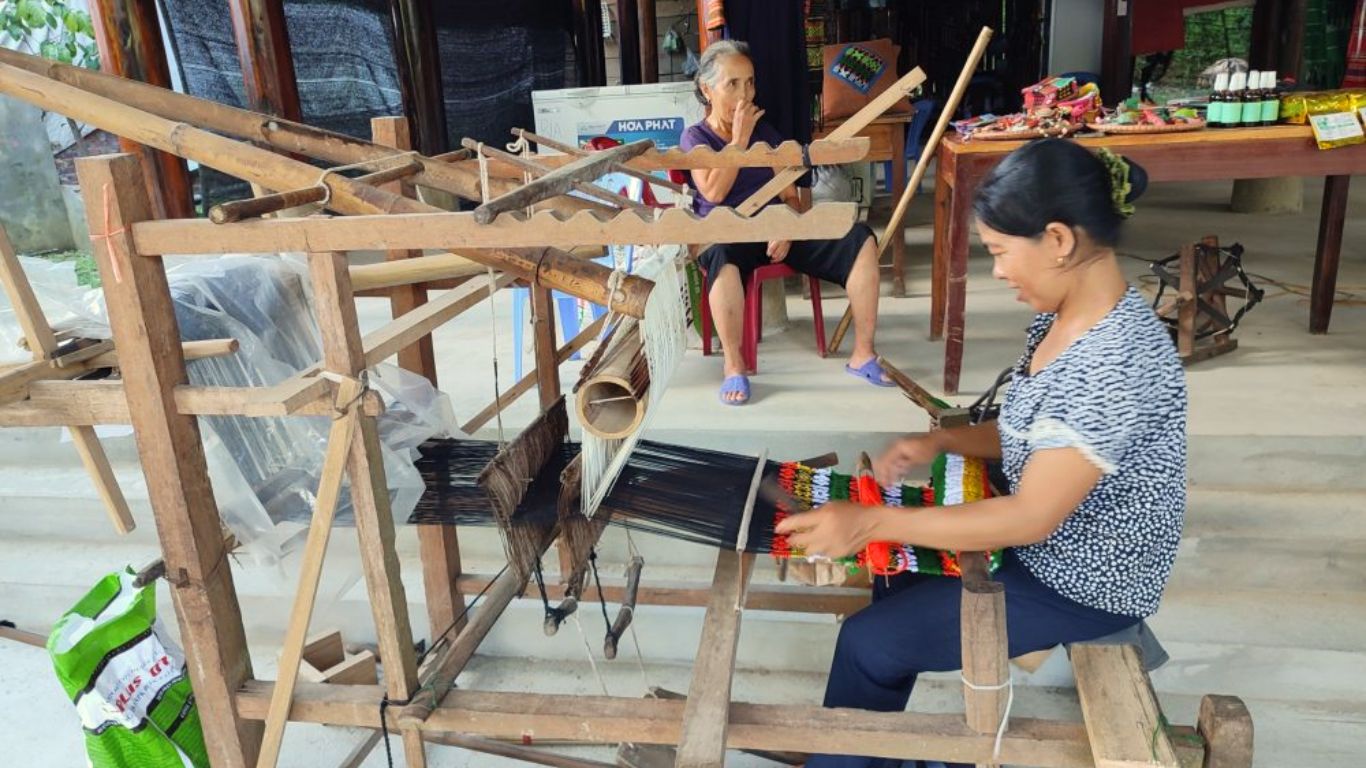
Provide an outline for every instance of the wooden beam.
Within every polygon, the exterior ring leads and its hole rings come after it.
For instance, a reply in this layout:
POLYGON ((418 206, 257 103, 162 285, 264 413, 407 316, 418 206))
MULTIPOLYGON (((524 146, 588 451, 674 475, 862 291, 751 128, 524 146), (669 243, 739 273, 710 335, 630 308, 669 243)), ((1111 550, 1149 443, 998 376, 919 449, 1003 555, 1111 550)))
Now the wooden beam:
MULTIPOLYGON (((0 426, 90 426, 132 423, 123 381, 106 379, 95 381, 41 381, 30 384, 29 399, 0 407, 0 426)), ((183 384, 174 388, 172 395, 176 413, 185 416, 246 416, 251 417, 332 416, 331 386, 325 380, 301 376, 271 387, 199 387, 183 384)), ((383 412, 382 400, 372 391, 363 398, 366 415, 377 416, 383 412)))
MULTIPOLYGON (((845 616, 853 614, 869 604, 870 595, 868 589, 840 588, 822 588, 788 585, 753 586, 747 591, 744 606, 749 609, 845 616)), ((709 604, 711 593, 710 584, 702 582, 676 582, 649 580, 639 586, 638 605, 681 606, 704 607, 709 604)), ((598 600, 620 604, 625 596, 625 582, 620 579, 604 577, 602 581, 603 592, 596 594, 596 586, 591 586, 598 600)), ((465 592, 477 592, 487 586, 493 577, 482 574, 463 574, 459 580, 465 592)), ((564 585, 546 584, 547 595, 553 602, 565 596, 564 585)), ((534 585, 528 585, 520 597, 539 600, 541 596, 534 585)), ((586 588, 584 600, 590 594, 586 588)))
MULTIPOLYGON (((442 64, 437 43, 437 28, 434 18, 432 0, 390 0, 389 5, 393 28, 395 57, 405 117, 399 118, 411 127, 414 145, 426 156, 446 152, 450 145, 448 135, 442 75, 442 64)), ((376 143, 389 144, 376 137, 376 143)))
MULTIPOLYGON (((467 434, 472 434, 528 391, 539 381, 538 368, 526 374, 517 382, 462 426, 461 430, 467 434)), ((555 361, 557 366, 570 359, 574 353, 598 336, 608 316, 604 315, 583 328, 576 336, 557 351, 555 361)))
POLYGON ((676 767, 681 768, 718 768, 724 764, 734 666, 741 621, 741 606, 753 571, 754 555, 722 549, 718 552, 710 599, 706 613, 684 712, 676 767))
MULTIPOLYGON (((425 249, 522 249, 638 243, 704 244, 714 242, 762 242, 778 237, 799 240, 836 238, 845 235, 857 216, 854 203, 820 203, 803 214, 777 205, 747 219, 724 207, 701 217, 686 209, 617 212, 608 216, 588 211, 570 215, 547 211, 535 212, 529 219, 519 212, 500 217, 491 224, 477 224, 472 214, 454 212, 270 219, 261 219, 220 226, 203 219, 151 222, 135 229, 134 237, 142 253, 199 255, 299 251, 309 247, 345 250, 425 249)), ((422 280, 486 272, 486 266, 444 254, 407 259, 402 268, 421 274, 422 280), (439 271, 419 272, 432 263, 444 265, 439 271)), ((577 279, 597 279, 604 266, 567 256, 558 269, 577 279)), ((603 305, 606 288, 587 300, 603 305)))
POLYGON ((95 249, 114 338, 125 365, 123 382, 167 572, 182 574, 171 590, 210 760, 222 768, 245 768, 255 762, 262 726, 239 716, 231 700, 238 686, 253 676, 243 626, 197 424, 194 418, 177 413, 173 389, 187 382, 178 329, 162 259, 137 256, 131 238, 130 224, 147 219, 152 213, 138 161, 129 155, 77 159, 76 164, 87 210, 96 211, 109 204, 108 236, 95 249))
POLYGON ((566 194, 572 190, 574 182, 588 182, 605 174, 615 165, 642 154, 653 146, 652 141, 642 140, 585 155, 505 194, 496 197, 483 203, 474 210, 474 220, 481 224, 491 223, 500 213, 521 210, 551 197, 566 194))
MULTIPOLYGON (((433 345, 430 334, 423 334, 404 346, 398 353, 400 367, 423 376, 436 388, 438 384, 433 345)), ((413 149, 412 136, 408 119, 398 117, 378 117, 371 120, 372 139, 378 144, 392 147, 400 152, 413 149)), ((426 303, 428 293, 417 285, 401 286, 390 292, 391 312, 393 317, 397 318, 426 303)), ((419 251, 407 249, 390 249, 385 252, 386 262, 404 261, 421 255, 419 251)), ((402 182, 394 181, 388 185, 388 191, 406 195, 402 182)), ((433 36, 431 47, 435 48, 435 30, 432 26, 428 31, 433 36)), ((443 137, 445 132, 443 108, 440 130, 443 137)), ((426 14, 430 18, 430 7, 425 7, 426 14)), ((439 70, 435 73, 439 87, 439 70)), ((425 5, 428 0, 424 0, 418 5, 425 5)))
POLYGON ((606 86, 604 49, 602 39, 602 6, 600 0, 571 0, 574 21, 573 32, 576 55, 575 59, 578 75, 577 86, 582 87, 606 86))
MULTIPOLYGON (((884 92, 833 130, 828 138, 832 140, 851 139, 899 101, 905 98, 925 81, 926 76, 918 66, 901 78, 884 92)), ((735 209, 741 216, 750 217, 777 197, 784 190, 810 169, 794 165, 777 172, 773 178, 735 209)))
MULTIPOLYGON (((489 297, 489 280, 485 278, 476 278, 430 302, 419 305, 382 327, 366 335, 363 342, 366 366, 374 366, 397 354, 402 355, 402 351, 420 339, 429 339, 432 331, 489 297)), ((492 280, 495 291, 513 283, 515 278, 507 273, 498 273, 492 280)))
MULTIPOLYGON (((172 86, 155 0, 96 0, 90 4, 91 18, 99 54, 99 68, 107 73, 168 89, 172 86)), ((142 157, 155 214, 162 217, 185 218, 194 217, 191 183, 187 166, 184 160, 172 154, 158 151, 126 139, 120 139, 120 150, 142 157)))
POLYGON ((637 0, 615 0, 620 73, 620 82, 624 85, 635 85, 641 83, 641 68, 639 26, 637 0))
MULTIPOLYGON (((419 727, 427 720, 453 688, 455 680, 473 656, 477 648, 510 603, 523 589, 527 581, 517 576, 513 568, 509 567, 503 570, 483 597, 481 604, 464 626, 426 668, 421 687, 407 705, 397 711, 396 722, 404 726, 419 727)), ((433 643, 440 642, 443 638, 434 638, 433 643)))
MULTIPOLYGON (((677 147, 665 150, 653 149, 623 163, 621 169, 632 175, 657 184, 665 182, 658 177, 649 176, 647 172, 656 171, 751 167, 781 168, 804 164, 802 145, 794 141, 785 141, 775 147, 764 142, 758 142, 744 150, 729 145, 718 151, 704 145, 685 151, 677 147)), ((842 164, 864 160, 871 146, 869 138, 853 136, 845 138, 827 138, 815 140, 807 146, 812 165, 842 164)), ((539 154, 534 156, 537 163, 552 167, 562 166, 593 152, 562 143, 521 128, 514 128, 513 133, 545 149, 553 149, 563 155, 539 154)))
MULTIPOLYGON (((186 361, 227 356, 235 353, 240 348, 237 340, 224 338, 182 342, 182 353, 186 361)), ((90 359, 88 363, 91 368, 114 368, 120 366, 117 349, 108 351, 90 359)))
POLYGON ((295 121, 301 120, 301 109, 285 17, 283 0, 229 0, 229 8, 247 104, 250 109, 295 121))
MULTIPOLYGON (((962 571, 960 625, 965 720, 969 728, 981 734, 995 735, 1005 727, 1011 690, 1006 619, 1005 590, 1004 584, 990 580, 983 553, 967 552, 961 554, 962 571)), ((989 764, 1000 764, 994 759, 989 764)))
POLYGON ((1152 766, 1176 768, 1178 759, 1162 723, 1161 711, 1135 646, 1076 644, 1071 647, 1071 658, 1085 725, 1097 768, 1134 768, 1152 766))
POLYGON ((318 491, 299 568, 299 582, 283 642, 276 682, 266 719, 262 746, 256 768, 273 768, 277 765, 294 689, 305 650, 308 630, 317 596, 326 552, 341 491, 346 463, 350 453, 360 415, 355 403, 363 391, 362 381, 344 377, 338 388, 336 405, 345 415, 333 419, 327 441, 327 448, 321 469, 318 491))
MULTIPOLYGON (((470 149, 494 161, 507 165, 531 175, 533 178, 544 176, 556 170, 531 159, 486 145, 466 137, 461 143, 463 147, 470 149)), ((569 187, 574 191, 594 197, 607 204, 622 209, 648 210, 647 206, 585 180, 572 180, 569 187)))
MULTIPOLYGON (((268 188, 300 188, 320 181, 316 166, 147 113, 136 108, 0 62, 0 92, 104 128, 152 146, 168 150, 268 188)), ((522 249, 475 249, 466 254, 473 261, 511 272, 581 298, 606 304, 609 268, 592 262, 580 262, 561 250, 541 246, 522 249)), ((388 193, 337 174, 329 174, 325 182, 331 191, 330 207, 338 212, 356 214, 440 212, 437 208, 388 193)), ((654 284, 635 276, 626 276, 611 307, 633 317, 642 317, 645 299, 654 284)))
MULTIPOLYGON (((384 660, 387 693, 394 700, 409 700, 418 690, 417 671, 405 588, 401 580, 399 560, 394 544, 395 530, 375 418, 361 415, 357 426, 358 436, 351 443, 347 469, 365 580, 381 655, 384 660)), ((325 369, 345 377, 358 377, 367 368, 345 255, 338 253, 314 253, 309 255, 314 297, 322 340, 325 369)), ((426 764, 421 736, 415 731, 404 731, 403 738, 409 768, 420 768, 426 764)))
MULTIPOLYGON (((848 754, 967 763, 989 763, 996 737, 970 731, 960 714, 888 713, 809 706, 730 703, 726 748, 832 754, 848 754)), ((585 743, 612 744, 623 742, 679 744, 686 702, 638 698, 489 692, 453 689, 421 727, 428 732, 457 732, 517 740, 529 734, 534 740, 571 739, 585 743)), ((1004 764, 1060 768, 1095 768, 1084 726, 1080 723, 1014 717, 1002 740, 1001 759, 1004 764)), ((297 687, 293 715, 299 721, 373 727, 381 690, 373 686, 332 686, 300 683, 297 687)), ((250 681, 237 694, 237 704, 243 717, 263 718, 272 688, 268 682, 250 681)), ((1199 766, 1200 749, 1181 748, 1187 765, 1199 766)))

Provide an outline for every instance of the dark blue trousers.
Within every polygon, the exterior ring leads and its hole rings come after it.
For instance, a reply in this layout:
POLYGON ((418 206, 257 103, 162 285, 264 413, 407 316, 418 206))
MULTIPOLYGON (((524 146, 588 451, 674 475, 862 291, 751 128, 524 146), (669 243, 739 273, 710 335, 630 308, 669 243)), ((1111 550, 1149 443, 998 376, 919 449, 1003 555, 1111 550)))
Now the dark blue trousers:
MULTIPOLYGON (((876 577, 872 605, 845 619, 839 635, 823 705, 890 712, 904 711, 919 673, 961 669, 961 638, 960 625, 961 581, 950 577, 903 574, 891 578, 876 577)), ((1035 579, 1009 550, 993 579, 1005 585, 1009 657, 1068 643, 1092 640, 1117 632, 1140 621, 1134 617, 1111 614, 1070 601, 1035 579)), ((896 768, 903 761, 863 757, 817 755, 806 762, 807 768, 896 768)), ((915 766, 915 761, 906 761, 903 766, 915 766)))

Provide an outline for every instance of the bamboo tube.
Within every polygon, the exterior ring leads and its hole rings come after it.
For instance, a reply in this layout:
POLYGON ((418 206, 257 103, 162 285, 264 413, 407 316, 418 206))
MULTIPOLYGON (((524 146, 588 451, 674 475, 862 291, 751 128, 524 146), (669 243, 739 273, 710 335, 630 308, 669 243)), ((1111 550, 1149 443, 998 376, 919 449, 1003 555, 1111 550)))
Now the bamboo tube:
POLYGON ((582 427, 598 437, 609 440, 623 438, 633 433, 643 420, 646 412, 646 396, 650 383, 639 325, 632 322, 632 327, 622 330, 621 339, 604 356, 598 369, 585 380, 577 395, 576 408, 582 427))
MULTIPOLYGON (((326 189, 320 185, 219 204, 212 207, 209 212, 209 219, 217 224, 231 223, 261 216, 304 205, 322 202, 326 197, 326 189)), ((378 185, 413 175, 421 170, 421 163, 410 160, 399 165, 357 177, 355 182, 378 185)))
MULTIPOLYGON (((172 122, 119 102, 0 62, 0 92, 94 125, 135 141, 179 155, 268 188, 298 188, 325 183, 331 191, 330 207, 342 213, 361 214, 438 212, 437 208, 333 174, 321 174, 308 164, 220 136, 180 122, 172 122)), ((593 262, 581 262, 559 249, 483 249, 465 254, 475 262, 512 273, 637 318, 643 316, 645 301, 654 283, 635 276, 625 276, 615 296, 606 295, 611 269, 593 262)))

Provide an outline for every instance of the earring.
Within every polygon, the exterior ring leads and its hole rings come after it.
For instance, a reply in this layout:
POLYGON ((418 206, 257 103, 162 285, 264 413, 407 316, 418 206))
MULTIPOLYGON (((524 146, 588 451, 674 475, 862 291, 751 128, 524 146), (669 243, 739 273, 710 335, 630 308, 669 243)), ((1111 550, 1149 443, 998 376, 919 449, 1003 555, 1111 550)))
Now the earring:
POLYGON ((1067 261, 1064 257, 1060 257, 1056 259, 1056 263, 1061 266, 1062 265, 1067 261))

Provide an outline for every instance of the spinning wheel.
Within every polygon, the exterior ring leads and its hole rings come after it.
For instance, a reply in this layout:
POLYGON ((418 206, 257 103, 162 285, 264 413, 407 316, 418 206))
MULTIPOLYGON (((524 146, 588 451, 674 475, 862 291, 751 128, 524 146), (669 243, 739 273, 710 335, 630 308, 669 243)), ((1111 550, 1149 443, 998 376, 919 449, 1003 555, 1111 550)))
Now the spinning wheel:
POLYGON ((1220 247, 1216 237, 1208 236, 1200 242, 1184 246, 1179 253, 1150 265, 1160 282, 1153 306, 1160 318, 1169 326, 1183 362, 1188 364, 1234 350, 1238 345, 1232 334, 1246 313, 1262 300, 1264 292, 1253 284, 1243 269, 1241 259, 1244 249, 1238 242, 1227 248, 1220 247), (1243 300, 1241 306, 1230 316, 1228 301, 1229 296, 1243 300), (1236 279, 1241 286, 1229 284, 1236 279))

